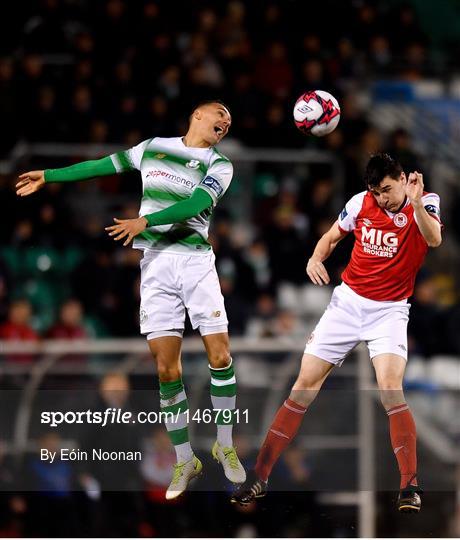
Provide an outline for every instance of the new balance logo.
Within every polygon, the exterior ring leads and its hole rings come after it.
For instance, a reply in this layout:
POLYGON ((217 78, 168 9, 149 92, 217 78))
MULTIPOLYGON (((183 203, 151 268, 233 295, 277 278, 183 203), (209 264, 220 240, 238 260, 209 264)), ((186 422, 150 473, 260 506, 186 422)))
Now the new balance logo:
POLYGON ((400 450, 404 448, 404 446, 398 446, 400 447, 396 447, 394 450, 394 454, 396 455, 400 450))

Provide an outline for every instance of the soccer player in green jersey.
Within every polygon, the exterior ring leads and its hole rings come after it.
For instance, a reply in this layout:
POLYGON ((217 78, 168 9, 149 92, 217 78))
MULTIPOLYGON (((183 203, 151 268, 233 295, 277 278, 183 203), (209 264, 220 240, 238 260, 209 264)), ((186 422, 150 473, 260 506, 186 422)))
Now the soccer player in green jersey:
POLYGON ((140 331, 146 338, 158 370, 162 411, 173 413, 165 422, 171 440, 176 450, 177 460, 166 498, 173 499, 183 493, 191 479, 201 471, 202 465, 191 449, 188 431, 188 403, 182 379, 181 348, 186 308, 194 329, 199 328, 208 357, 211 380, 211 399, 213 408, 222 411, 216 415, 217 439, 212 449, 213 456, 222 464, 226 478, 235 483, 244 482, 246 475, 234 448, 232 439, 233 413, 236 400, 236 380, 229 349, 228 322, 215 265, 215 257, 208 241, 209 222, 213 209, 228 188, 233 174, 232 163, 214 147, 227 135, 231 122, 230 110, 220 101, 203 102, 195 108, 190 117, 189 129, 184 137, 149 139, 130 149, 97 160, 87 161, 63 168, 32 171, 20 175, 16 188, 18 196, 27 196, 37 191, 47 183, 77 181, 134 170, 140 171, 143 184, 143 194, 138 219, 114 219, 114 224, 106 228, 109 235, 126 246, 133 240, 133 247, 142 250, 141 275, 140 331))

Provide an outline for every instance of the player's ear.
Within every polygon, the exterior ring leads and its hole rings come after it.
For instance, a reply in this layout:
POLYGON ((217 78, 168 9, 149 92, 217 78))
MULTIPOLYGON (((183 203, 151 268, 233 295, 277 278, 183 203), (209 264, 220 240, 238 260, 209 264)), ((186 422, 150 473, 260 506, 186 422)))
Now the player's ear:
POLYGON ((407 182, 407 178, 404 171, 402 171, 401 174, 400 179, 402 180, 403 184, 406 184, 407 182))

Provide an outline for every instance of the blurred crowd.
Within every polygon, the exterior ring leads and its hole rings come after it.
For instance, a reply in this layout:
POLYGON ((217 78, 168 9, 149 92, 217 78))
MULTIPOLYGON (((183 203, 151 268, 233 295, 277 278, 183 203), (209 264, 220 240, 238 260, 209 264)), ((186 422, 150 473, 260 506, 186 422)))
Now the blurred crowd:
MULTIPOLYGON (((39 0, 29 3, 27 9, 11 6, 10 23, 0 38, 0 100, 5 154, 20 140, 38 142, 115 143, 125 148, 151 136, 174 136, 184 132, 191 106, 201 99, 216 96, 227 101, 234 117, 230 137, 248 147, 318 148, 330 152, 342 167, 344 182, 340 187, 328 166, 309 166, 307 171, 287 166, 280 170, 268 163, 256 171, 250 192, 239 195, 251 199, 250 216, 244 216, 245 234, 234 208, 223 201, 215 212, 210 238, 213 245, 233 336, 305 338, 327 303, 331 292, 308 284, 304 268, 316 242, 335 219, 344 201, 363 188, 362 171, 371 152, 386 150, 401 161, 406 171, 427 170, 429 163, 414 150, 410 134, 402 127, 384 134, 367 119, 366 107, 358 98, 357 83, 388 77, 416 81, 436 73, 436 66, 449 65, 451 51, 444 51, 444 64, 431 61, 433 50, 410 3, 324 1, 317 5, 300 1, 243 2, 235 0, 214 3, 197 1, 181 4, 179 18, 175 4, 157 0, 130 2, 126 0, 39 0), (292 102, 304 89, 324 88, 338 96, 343 114, 338 128, 325 139, 305 138, 294 129, 291 117, 292 102)), ((13 192, 14 175, 0 175, 3 226, 0 231, 0 338, 7 339, 77 338, 138 335, 139 251, 121 248, 105 237, 103 228, 115 217, 135 217, 141 190, 138 175, 131 174, 67 186, 53 184, 32 198, 18 199, 13 192)), ((423 356, 460 353, 456 332, 460 311, 451 264, 442 268, 436 253, 419 279, 412 308, 411 350, 423 356)), ((327 262, 333 285, 338 283, 352 244, 348 237, 327 262)), ((57 167, 85 159, 78 155, 66 158, 41 158, 18 164, 22 169, 57 167)), ((450 224, 445 233, 457 247, 460 233, 455 219, 443 216, 450 224)), ((239 171, 237 166, 233 184, 238 191, 239 171)), ((430 190, 429 174, 424 180, 430 190)))
MULTIPOLYGON (((356 464, 348 449, 306 449, 294 442, 282 454, 271 475, 269 496, 246 507, 231 504, 228 499, 235 487, 224 478, 221 468, 212 459, 210 448, 197 443, 206 428, 214 434, 215 425, 194 426, 194 447, 203 464, 203 473, 183 496, 172 501, 165 500, 165 493, 171 478, 171 472, 176 456, 164 425, 128 424, 87 425, 63 424, 52 430, 44 426, 32 426, 34 437, 25 451, 19 452, 0 440, 0 536, 5 537, 109 537, 144 538, 159 537, 300 538, 313 536, 335 538, 356 537, 356 515, 348 505, 332 503, 329 496, 356 482, 353 470, 356 464), (92 453, 92 448, 106 452, 141 452, 141 461, 122 461, 72 460, 70 450, 92 453), (340 456, 340 475, 330 462, 331 456, 340 456), (52 463, 41 458, 44 451, 57 454, 52 463), (60 448, 67 449, 66 455, 61 457, 60 448), (331 482, 330 467, 336 472, 331 482)), ((37 401, 54 411, 81 410, 81 402, 93 412, 116 408, 135 417, 138 411, 156 411, 159 404, 155 402, 151 376, 128 376, 118 371, 109 372, 98 381, 94 377, 74 379, 72 385, 60 393, 50 383, 43 388, 37 401)), ((407 521, 394 515, 394 493, 383 488, 378 493, 378 511, 394 516, 379 520, 379 533, 398 535, 407 530, 407 521)), ((423 537, 424 532, 436 531, 440 536, 447 536, 454 521, 452 512, 422 514, 416 523, 410 523, 410 531, 423 537)), ((254 467, 257 454, 251 435, 241 425, 236 427, 235 441, 240 459, 248 469, 254 467)), ((450 492, 431 492, 438 505, 451 509, 454 498, 450 492)), ((337 395, 328 404, 329 419, 337 412, 337 395)), ((246 397, 254 415, 254 396, 251 392, 239 397, 240 404, 246 397)), ((316 418, 316 425, 324 426, 324 415, 316 418)), ((345 406, 347 415, 357 413, 353 407, 345 406)), ((386 430, 381 430, 382 447, 387 436, 386 430)), ((309 434, 317 433, 310 425, 309 434)))
MULTIPOLYGON (((326 519, 319 515, 315 493, 307 491, 312 468, 305 451, 292 444, 274 470, 271 483, 274 492, 264 505, 236 506, 229 503, 229 495, 235 487, 224 478, 208 449, 198 449, 206 471, 185 496, 173 501, 165 501, 165 493, 171 479, 171 469, 177 458, 164 426, 153 426, 143 429, 130 423, 126 425, 84 426, 73 432, 57 429, 41 432, 36 439, 37 446, 21 455, 7 453, 4 444, 0 445, 0 534, 4 537, 173 537, 202 536, 207 537, 302 536, 309 531, 331 537, 350 526, 352 520, 335 517, 333 510, 326 519), (73 461, 60 458, 60 448, 78 449, 92 455, 91 448, 109 452, 122 450, 142 452, 142 461, 73 461), (57 453, 53 463, 42 461, 40 455, 43 450, 57 453), (279 519, 281 511, 287 519, 279 519)), ((119 372, 112 372, 101 378, 98 386, 88 393, 88 386, 73 390, 74 399, 81 400, 82 391, 93 411, 105 411, 107 407, 116 407, 134 414, 139 410, 139 390, 134 393, 136 383, 119 372)), ((256 453, 246 435, 237 434, 235 438, 240 457, 248 467, 255 465, 256 453)), ((155 410, 150 389, 146 405, 155 410)))
MULTIPOLYGON (((389 133, 376 128, 367 115, 369 101, 360 99, 365 85, 381 77, 417 82, 429 76, 446 77, 458 70, 458 46, 439 51, 435 62, 432 44, 410 3, 381 1, 240 0, 173 2, 162 0, 33 0, 8 6, 8 21, 0 35, 0 112, 2 127, 0 154, 5 159, 18 142, 112 143, 126 148, 153 136, 183 135, 192 105, 205 98, 222 98, 232 110, 233 122, 229 138, 245 147, 325 149, 340 165, 344 178, 341 186, 328 164, 257 164, 248 192, 243 191, 238 165, 232 187, 214 213, 210 235, 230 323, 230 336, 273 337, 291 343, 294 338, 305 338, 329 301, 332 288, 309 285, 304 268, 316 242, 337 217, 340 207, 353 194, 364 189, 361 173, 371 152, 385 150, 401 161, 405 171, 430 171, 426 157, 418 154, 404 125, 389 133), (291 119, 292 103, 306 89, 327 89, 340 100, 342 115, 339 127, 323 140, 298 134, 291 119), (238 201, 238 195, 250 201, 244 221, 229 201, 238 201)), ((103 231, 113 217, 135 217, 139 206, 141 184, 137 173, 69 185, 53 184, 31 198, 17 199, 13 189, 16 173, 29 169, 65 166, 86 159, 77 153, 66 158, 31 158, 18 163, 14 174, 0 173, 2 224, 0 231, 0 340, 78 339, 139 336, 139 251, 118 246, 103 231)), ((55 466, 44 466, 32 449, 18 465, 0 443, 0 535, 5 536, 98 536, 198 536, 352 536, 356 533, 349 509, 318 511, 316 496, 307 489, 312 467, 302 449, 292 447, 281 459, 273 480, 289 482, 293 493, 271 494, 265 504, 243 509, 228 505, 226 490, 194 492, 178 502, 166 503, 163 496, 175 457, 164 429, 157 429, 141 439, 128 434, 130 445, 140 445, 145 456, 141 467, 122 469, 119 464, 96 472, 57 460, 55 466), (134 482, 131 493, 111 491, 113 479, 134 482), (16 493, 15 478, 27 478, 35 491, 16 493)), ((446 244, 431 254, 416 283, 409 330, 410 354, 428 358, 441 354, 460 354, 460 302, 456 253, 460 243, 460 196, 444 215, 446 244)), ((134 408, 128 380, 120 374, 103 378, 95 407, 134 408), (116 401, 107 394, 116 385, 116 401)), ((344 240, 327 263, 332 285, 337 284, 352 247, 352 237, 344 240)), ((69 434, 36 433, 37 448, 59 449, 69 434)), ((241 435, 236 443, 243 461, 250 466, 255 458, 247 439, 241 435)), ((106 430, 102 441, 77 440, 80 445, 108 445, 125 439, 106 430)), ((34 357, 22 353, 6 360, 31 363, 34 357)), ((438 185, 426 174, 426 188, 436 190, 438 185)))
POLYGON ((219 3, 197 0, 178 5, 162 0, 144 0, 133 2, 125 0, 36 0, 28 2, 26 10, 22 5, 8 7, 8 24, 0 38, 0 103, 5 143, 0 150, 5 153, 18 137, 33 141, 114 142, 130 145, 151 136, 167 136, 183 129, 185 117, 193 103, 204 98, 218 96, 230 103, 234 116, 233 135, 246 144, 258 146, 279 146, 281 139, 287 147, 304 144, 291 129, 290 116, 293 98, 307 89, 326 88, 340 98, 343 94, 342 82, 353 80, 363 82, 377 77, 392 76, 410 81, 419 80, 451 64, 456 66, 456 49, 445 47, 444 62, 433 62, 429 38, 422 29, 411 3, 324 0, 313 4, 297 0, 250 1, 228 0, 219 3))

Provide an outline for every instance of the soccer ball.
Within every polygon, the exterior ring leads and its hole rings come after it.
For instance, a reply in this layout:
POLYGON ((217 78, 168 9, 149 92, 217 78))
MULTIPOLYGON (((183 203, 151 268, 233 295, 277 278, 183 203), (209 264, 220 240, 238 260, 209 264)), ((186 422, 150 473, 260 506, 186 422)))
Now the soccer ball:
POLYGON ((315 136, 321 137, 330 133, 335 129, 339 122, 340 118, 340 108, 338 102, 334 96, 327 92, 322 90, 316 90, 307 92, 301 95, 295 104, 293 114, 296 127, 304 134, 311 134, 315 136))

